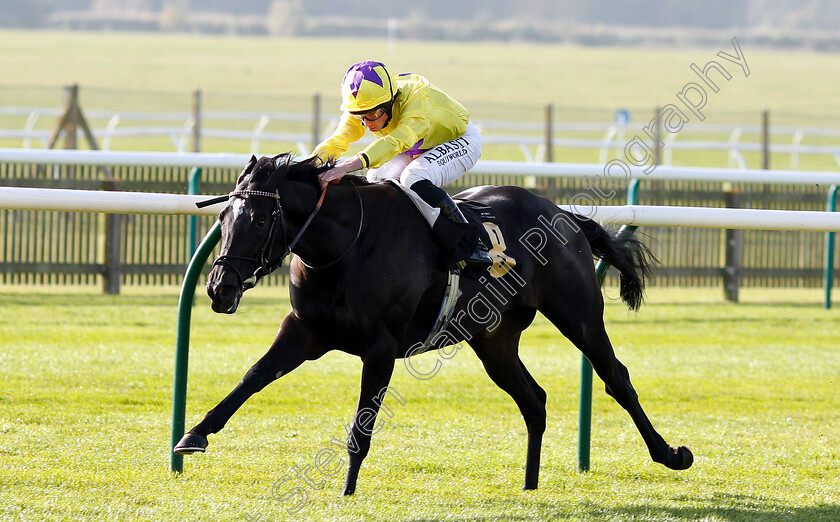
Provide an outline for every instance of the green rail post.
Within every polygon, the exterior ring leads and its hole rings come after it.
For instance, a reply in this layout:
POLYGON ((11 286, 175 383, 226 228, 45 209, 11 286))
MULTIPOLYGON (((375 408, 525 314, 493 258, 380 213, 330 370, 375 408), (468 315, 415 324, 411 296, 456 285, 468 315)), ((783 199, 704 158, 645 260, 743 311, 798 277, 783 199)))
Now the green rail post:
MULTIPOLYGON (((835 242, 835 232, 826 232, 825 241, 824 292, 825 292, 824 301, 824 309, 831 309, 831 295, 833 283, 834 258, 835 242)), ((826 210, 833 213, 836 209, 837 185, 832 185, 829 190, 827 198, 827 205, 826 210)))
MULTIPOLYGON (((582 354, 581 363, 578 443, 578 469, 582 472, 588 471, 590 467, 592 395, 593 369, 588 359, 582 354)), ((632 179, 628 187, 627 198, 627 204, 632 205, 637 203, 638 179, 632 179)), ((602 285, 610 265, 600 258, 595 267, 596 275, 600 284, 602 285)), ((630 237, 638 227, 631 225, 623 225, 616 236, 621 239, 630 237)))
POLYGON ((220 225, 218 220, 207 233, 193 255, 184 277, 179 297, 173 391, 172 420, 172 427, 170 451, 170 471, 179 473, 183 471, 183 456, 174 453, 173 449, 184 433, 185 423, 186 397, 188 366, 190 326, 191 314, 196 285, 204 265, 221 237, 220 225))
POLYGON ((585 472, 589 471, 590 465, 591 427, 592 393, 593 369, 588 359, 582 355, 581 360, 580 395, 579 404, 578 454, 578 471, 585 472))
POLYGON ((634 178, 629 183, 627 193, 627 198, 626 205, 635 205, 637 204, 639 180, 634 178))
MULTIPOLYGON (((188 244, 190 259, 194 254, 197 247, 198 231, 197 233, 198 220, 198 216, 190 214, 188 224, 188 244)), ((199 193, 199 185, 202 172, 202 168, 194 167, 191 171, 188 180, 188 194, 195 195, 199 193)))

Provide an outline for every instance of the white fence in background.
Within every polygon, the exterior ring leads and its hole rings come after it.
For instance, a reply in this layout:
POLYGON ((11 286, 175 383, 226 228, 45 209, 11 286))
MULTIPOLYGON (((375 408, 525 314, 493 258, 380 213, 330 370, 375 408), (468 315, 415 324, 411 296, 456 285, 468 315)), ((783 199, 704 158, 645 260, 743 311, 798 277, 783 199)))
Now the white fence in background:
MULTIPOLYGON (((211 153, 179 153, 165 152, 54 150, 0 148, 0 163, 18 163, 60 165, 129 166, 228 168, 242 168, 249 160, 249 154, 211 153)), ((646 174, 642 167, 628 166, 630 174, 626 181, 631 179, 648 180, 698 181, 816 185, 827 187, 840 184, 840 171, 831 172, 817 171, 745 169, 667 166, 661 165, 646 174)), ((590 164, 502 161, 480 160, 470 172, 477 174, 575 178, 589 180, 605 175, 604 165, 590 164)))
MULTIPOLYGON (((313 114, 304 112, 207 111, 201 113, 200 136, 248 142, 251 153, 257 154, 264 143, 294 143, 300 154, 308 154, 315 136, 327 136, 337 124, 336 118, 313 121, 313 114), (319 132, 273 132, 266 129, 270 126, 288 127, 291 123, 299 128, 301 123, 311 123, 319 132), (231 128, 230 122, 238 122, 237 129, 231 128)), ((191 112, 150 113, 138 112, 84 111, 88 120, 107 121, 105 125, 91 129, 102 150, 110 150, 114 138, 160 136, 168 137, 177 153, 187 151, 197 123, 191 112), (150 123, 148 125, 124 125, 125 121, 150 123)), ((661 164, 672 165, 674 151, 727 151, 729 168, 746 168, 744 152, 763 152, 762 142, 744 141, 744 135, 760 135, 763 129, 758 125, 691 124, 692 136, 707 134, 709 139, 680 139, 678 133, 665 133, 661 164), (720 140, 721 135, 729 136, 726 140, 720 140)), ((618 125, 614 123, 584 122, 551 122, 551 142, 553 147, 595 149, 599 151, 599 163, 605 163, 612 153, 620 157, 624 154, 623 148, 634 135, 644 136, 642 124, 618 125), (575 136, 598 133, 600 138, 575 136)), ((769 153, 789 154, 789 168, 798 169, 801 155, 829 155, 840 168, 840 129, 809 127, 772 126, 769 153), (838 144, 803 144, 809 138, 832 141, 838 144)), ((513 122, 486 120, 477 122, 484 133, 484 143, 490 145, 513 145, 519 149, 525 161, 534 162, 544 160, 547 141, 545 122, 513 122)), ((22 129, 0 129, 0 139, 20 141, 22 148, 44 148, 53 131, 35 129, 40 117, 60 118, 63 109, 0 107, 0 116, 27 117, 22 129)), ((372 138, 367 137, 360 143, 365 143, 372 138)))
MULTIPOLYGON (((574 206, 575 202, 590 204, 595 198, 574 198, 572 206, 562 207, 603 222, 644 226, 840 232, 840 212, 705 208, 697 207, 665 207, 630 205, 574 206)), ((63 211, 156 214, 215 214, 219 209, 218 205, 199 210, 194 203, 208 196, 195 196, 130 192, 0 187, 0 208, 24 210, 59 210, 63 211)), ((247 163, 248 155, 236 154, 122 152, 57 150, 0 149, 0 164, 124 166, 227 168, 238 169, 247 163)), ((627 180, 677 180, 823 186, 829 199, 834 199, 840 182, 840 172, 830 172, 734 169, 660 166, 647 174, 639 167, 630 168, 627 180)), ((471 172, 482 174, 529 177, 559 177, 591 180, 604 175, 604 166, 594 164, 532 163, 482 160, 471 172)), ((833 261, 830 253, 826 260, 826 293, 830 292, 833 261)), ((826 241, 833 241, 833 234, 826 234, 826 241)), ((827 247, 826 252, 833 252, 833 247, 827 247)), ((832 202, 827 208, 835 209, 832 202)))
MULTIPOLYGON (((840 213, 809 211, 786 211, 776 210, 651 206, 640 205, 578 206, 561 205, 560 208, 581 214, 603 223, 650 226, 775 230, 802 231, 827 231, 840 232, 840 213)), ((195 204, 214 196, 106 191, 9 187, 0 187, 0 208, 20 210, 138 214, 187 215, 217 215, 225 204, 221 203, 199 209, 195 204)))
MULTIPOLYGON (((247 164, 249 154, 209 153, 169 153, 165 152, 54 150, 0 148, 0 163, 14 163, 109 166, 127 165, 148 166, 240 168, 247 164)), ((784 170, 740 169, 670 166, 661 165, 646 174, 642 167, 629 166, 631 175, 627 179, 707 181, 746 183, 816 184, 822 186, 840 185, 840 172, 784 170)), ((604 164, 590 164, 530 162, 480 160, 470 172, 478 174, 511 175, 589 179, 604 175, 604 164)))

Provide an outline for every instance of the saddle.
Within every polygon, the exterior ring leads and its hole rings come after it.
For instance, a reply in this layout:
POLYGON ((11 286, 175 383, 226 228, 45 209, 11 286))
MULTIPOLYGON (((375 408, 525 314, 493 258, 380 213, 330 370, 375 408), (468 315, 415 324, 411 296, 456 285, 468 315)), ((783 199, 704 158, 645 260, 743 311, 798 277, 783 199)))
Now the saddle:
POLYGON ((516 260, 507 251, 507 246, 501 229, 498 224, 498 218, 493 208, 483 203, 471 200, 455 199, 456 204, 469 222, 479 226, 475 227, 479 232, 479 239, 488 248, 488 253, 494 262, 492 266, 488 271, 490 276, 496 278, 501 277, 516 265, 516 260))
MULTIPOLYGON (((482 203, 469 200, 454 200, 469 222, 479 226, 475 227, 479 232, 479 238, 488 249, 490 256, 494 261, 493 266, 487 271, 490 276, 496 278, 503 276, 516 264, 516 260, 505 252, 506 246, 501 230, 496 223, 497 219, 496 215, 492 208, 482 203)), ((457 301, 461 294, 459 287, 462 270, 450 270, 443 300, 434 325, 427 336, 421 349, 414 351, 413 354, 420 354, 437 347, 438 335, 446 329, 454 311, 457 301)), ((465 273, 477 279, 481 282, 485 282, 485 275, 466 271, 465 273)))
POLYGON ((459 199, 454 199, 454 200, 464 215, 469 221, 480 224, 485 221, 494 221, 497 219, 494 210, 489 206, 483 203, 471 200, 459 199))

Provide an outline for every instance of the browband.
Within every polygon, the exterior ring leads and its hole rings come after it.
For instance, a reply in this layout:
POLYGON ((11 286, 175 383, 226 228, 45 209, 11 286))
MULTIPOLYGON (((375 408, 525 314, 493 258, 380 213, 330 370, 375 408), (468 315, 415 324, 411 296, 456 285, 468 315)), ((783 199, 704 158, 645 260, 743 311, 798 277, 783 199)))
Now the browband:
POLYGON ((269 192, 252 190, 242 190, 240 191, 234 191, 226 195, 217 197, 202 201, 196 203, 197 208, 203 208, 227 201, 231 196, 246 196, 250 195, 271 197, 279 200, 279 194, 269 192))

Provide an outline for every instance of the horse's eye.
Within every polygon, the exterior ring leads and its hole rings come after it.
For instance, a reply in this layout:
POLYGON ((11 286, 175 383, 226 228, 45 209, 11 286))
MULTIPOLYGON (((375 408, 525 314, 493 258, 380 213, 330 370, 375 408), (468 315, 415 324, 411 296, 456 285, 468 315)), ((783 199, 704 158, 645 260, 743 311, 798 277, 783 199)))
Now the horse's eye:
POLYGON ((254 223, 256 228, 262 228, 266 223, 266 219, 264 216, 260 216, 255 219, 254 223))

